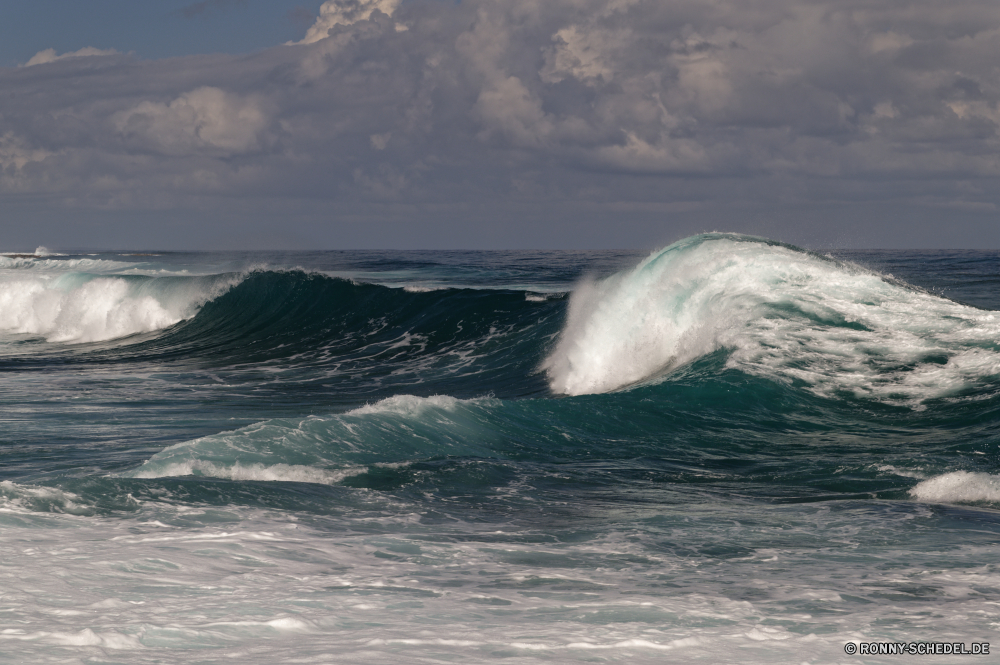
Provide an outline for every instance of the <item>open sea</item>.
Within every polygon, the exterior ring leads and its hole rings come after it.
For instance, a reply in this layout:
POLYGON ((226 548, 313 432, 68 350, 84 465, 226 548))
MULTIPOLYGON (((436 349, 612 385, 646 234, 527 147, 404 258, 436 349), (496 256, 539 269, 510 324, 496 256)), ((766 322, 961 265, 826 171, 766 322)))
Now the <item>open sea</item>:
MULTIPOLYGON (((911 656, 847 654, 847 642, 989 642, 1000 648, 1000 253, 972 251, 813 252, 745 235, 694 236, 655 252, 509 252, 385 251, 214 253, 51 253, 0 256, 0 663, 109 665, 223 663, 900 663, 911 656)), ((997 662, 995 655, 917 657, 923 663, 997 662)))

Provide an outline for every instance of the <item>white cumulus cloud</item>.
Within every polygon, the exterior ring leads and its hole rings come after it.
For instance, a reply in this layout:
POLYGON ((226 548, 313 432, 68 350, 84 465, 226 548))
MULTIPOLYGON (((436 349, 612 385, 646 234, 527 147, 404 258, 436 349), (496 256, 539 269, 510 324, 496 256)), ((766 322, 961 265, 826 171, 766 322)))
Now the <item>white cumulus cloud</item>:
POLYGON ((179 155, 206 150, 229 154, 248 152, 260 148, 259 136, 270 120, 257 100, 236 95, 215 87, 204 86, 182 94, 168 103, 144 101, 130 109, 115 114, 114 123, 120 133, 136 142, 167 154, 179 155))
POLYGON ((24 64, 25 67, 29 67, 53 62, 69 58, 116 55, 119 52, 114 49, 99 49, 92 47, 85 47, 76 51, 58 54, 54 48, 46 49, 37 53, 24 64))
POLYGON ((315 22, 308 30, 304 38, 298 43, 305 44, 310 44, 326 38, 331 28, 337 25, 349 26, 360 21, 368 20, 376 10, 391 16, 399 5, 401 0, 328 0, 321 5, 318 16, 315 22))

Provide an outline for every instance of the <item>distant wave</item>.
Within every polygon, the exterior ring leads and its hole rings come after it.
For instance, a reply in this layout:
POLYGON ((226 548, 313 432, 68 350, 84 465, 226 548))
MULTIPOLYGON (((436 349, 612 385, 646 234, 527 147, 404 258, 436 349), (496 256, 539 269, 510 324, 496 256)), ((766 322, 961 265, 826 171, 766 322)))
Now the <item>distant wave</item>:
POLYGON ((102 274, 135 268, 135 264, 126 262, 103 259, 85 258, 50 258, 63 255, 45 254, 38 254, 28 255, 18 254, 6 255, 0 254, 0 270, 44 272, 86 272, 102 274))
POLYGON ((729 367, 800 386, 825 396, 854 395, 914 406, 927 399, 958 394, 1000 374, 1000 316, 956 303, 858 267, 790 246, 751 237, 725 234, 709 234, 688 238, 651 255, 634 268, 601 281, 582 283, 572 294, 567 322, 553 351, 543 363, 554 392, 575 395, 608 392, 662 377, 666 372, 718 350, 727 350, 729 367))

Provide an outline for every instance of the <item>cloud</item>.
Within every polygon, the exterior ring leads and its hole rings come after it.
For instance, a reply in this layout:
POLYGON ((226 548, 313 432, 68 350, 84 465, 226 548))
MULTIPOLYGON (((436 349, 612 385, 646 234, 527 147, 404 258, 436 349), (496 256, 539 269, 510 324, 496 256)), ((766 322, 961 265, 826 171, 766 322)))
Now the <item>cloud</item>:
POLYGON ((0 136, 0 169, 22 170, 27 164, 34 162, 40 162, 51 154, 47 151, 39 149, 33 149, 26 146, 23 140, 9 132, 0 136))
POLYGON ((590 85, 610 82, 615 74, 611 63, 612 53, 628 48, 628 41, 632 31, 625 29, 594 29, 586 32, 578 26, 574 25, 559 30, 552 36, 553 46, 545 50, 545 65, 538 74, 547 83, 558 83, 569 78, 574 78, 590 85))
POLYGON ((321 5, 316 21, 308 30, 300 44, 311 44, 326 38, 333 27, 338 25, 349 26, 362 21, 368 20, 375 11, 379 11, 388 15, 392 15, 399 5, 401 0, 328 0, 321 5))
POLYGON ((260 149, 260 133, 267 127, 269 120, 262 103, 250 97, 245 98, 214 87, 204 86, 182 94, 168 103, 144 101, 129 109, 114 114, 113 122, 119 133, 135 145, 170 155, 186 155, 204 152, 221 156, 250 152, 260 149))
POLYGON ((262 220, 291 206, 317 218, 418 220, 438 225, 478 219, 654 219, 683 213, 704 226, 714 219, 791 215, 790 210, 843 211, 877 221, 889 205, 987 215, 1000 203, 1000 90, 994 62, 1000 47, 1000 11, 993 0, 948 5, 927 1, 739 0, 466 0, 458 4, 426 0, 329 0, 301 41, 242 56, 206 55, 159 61, 81 57, 113 53, 89 48, 72 54, 39 53, 28 64, 60 60, 60 67, 0 69, 0 86, 7 96, 0 122, 0 197, 42 193, 47 205, 108 210, 223 210, 244 207, 262 220))
POLYGON ((46 49, 37 53, 24 64, 24 68, 53 62, 69 58, 73 58, 116 55, 118 52, 114 49, 107 49, 103 50, 92 47, 85 47, 75 51, 62 54, 57 54, 56 50, 52 48, 46 49))

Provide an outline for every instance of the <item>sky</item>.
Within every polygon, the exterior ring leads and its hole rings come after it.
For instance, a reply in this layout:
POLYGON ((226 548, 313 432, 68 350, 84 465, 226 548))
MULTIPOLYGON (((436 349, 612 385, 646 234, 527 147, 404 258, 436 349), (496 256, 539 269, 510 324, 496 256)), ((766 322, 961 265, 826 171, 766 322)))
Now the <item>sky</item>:
POLYGON ((202 0, 5 0, 0 7, 0 249, 67 248, 176 249, 550 249, 653 248, 703 231, 731 231, 764 236, 814 248, 1000 248, 1000 2, 992 1, 865 0, 202 0))

